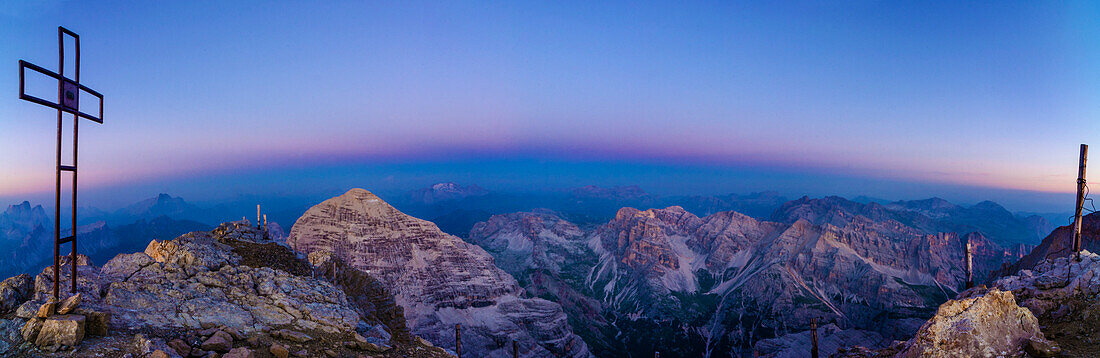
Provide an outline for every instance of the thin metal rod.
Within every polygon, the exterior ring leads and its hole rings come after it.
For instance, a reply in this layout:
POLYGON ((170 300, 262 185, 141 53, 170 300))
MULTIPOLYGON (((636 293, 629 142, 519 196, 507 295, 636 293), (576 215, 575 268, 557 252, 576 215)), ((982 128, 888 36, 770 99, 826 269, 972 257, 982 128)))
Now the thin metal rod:
MULTIPOLYGON (((71 280, 72 284, 71 293, 76 294, 77 278, 77 192, 77 176, 78 172, 74 169, 77 167, 78 139, 78 131, 79 117, 74 114, 73 125, 74 132, 73 139, 73 164, 74 170, 72 172, 72 207, 71 226, 72 236, 70 262, 72 271, 71 280)), ((77 64, 79 64, 79 51, 77 52, 77 64)), ((80 65, 77 65, 78 70, 80 65)))
POLYGON ((972 247, 968 237, 965 246, 965 255, 964 255, 966 274, 966 279, 965 288, 968 289, 972 288, 974 286, 973 281, 973 270, 972 247))
POLYGON ((819 358, 818 347, 818 342, 817 327, 816 318, 811 318, 811 342, 812 340, 811 356, 813 358, 819 358))
POLYGON ((461 358, 462 354, 461 335, 461 327, 460 323, 455 325, 456 345, 456 349, 457 357, 461 358))
MULTIPOLYGON (((62 110, 58 107, 57 120, 57 143, 56 158, 57 164, 56 175, 55 198, 55 224, 54 228, 55 234, 54 248, 53 293, 55 299, 59 299, 60 263, 60 211, 61 189, 61 172, 60 167, 62 164, 61 160, 62 142, 62 110)), ((58 34, 59 46, 59 76, 64 77, 64 58, 63 33, 59 30, 58 34)), ((62 98, 63 94, 63 81, 58 81, 58 99, 62 98)))
POLYGON ((1074 219, 1073 242, 1072 248, 1074 252, 1076 261, 1080 261, 1081 241, 1081 224, 1084 195, 1084 189, 1086 185, 1086 176, 1087 154, 1088 148, 1087 144, 1081 144, 1080 148, 1079 167, 1079 173, 1077 181, 1077 193, 1074 219))
MULTIPOLYGON (((72 284, 71 293, 75 294, 77 291, 77 221, 77 177, 78 173, 75 169, 78 165, 77 161, 78 143, 78 132, 79 114, 74 114, 73 119, 74 123, 73 146, 73 164, 74 169, 72 173, 72 226, 71 259, 72 271, 71 282, 72 284)), ((64 28, 59 26, 61 30, 67 32, 74 38, 75 44, 75 58, 74 62, 75 70, 75 81, 77 85, 77 89, 75 95, 79 98, 80 86, 80 61, 81 57, 80 50, 80 40, 78 35, 64 28)))

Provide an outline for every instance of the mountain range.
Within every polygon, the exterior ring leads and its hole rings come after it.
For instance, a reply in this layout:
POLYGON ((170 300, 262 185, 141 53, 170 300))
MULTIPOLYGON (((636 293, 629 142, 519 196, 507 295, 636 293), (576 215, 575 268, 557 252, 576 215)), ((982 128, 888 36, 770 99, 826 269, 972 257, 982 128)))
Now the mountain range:
POLYGON ((1013 213, 996 203, 988 201, 968 206, 954 204, 940 198, 906 201, 890 201, 860 197, 851 200, 838 197, 788 199, 776 192, 760 192, 747 194, 677 196, 663 197, 651 194, 636 186, 599 187, 592 185, 561 191, 552 191, 532 194, 502 193, 487 190, 475 185, 465 186, 448 181, 412 191, 392 201, 394 206, 411 215, 424 218, 437 223, 444 232, 465 238, 474 224, 487 220, 492 215, 548 209, 579 225, 598 225, 612 219, 617 210, 624 207, 647 208, 659 208, 678 206, 698 216, 705 216, 724 211, 735 211, 757 219, 783 221, 784 212, 794 206, 812 206, 817 203, 853 214, 877 215, 889 218, 927 233, 946 232, 980 232, 1005 247, 1018 244, 1035 245, 1055 228, 1046 217, 1059 216, 1030 213, 1013 213))
MULTIPOLYGON (((978 284, 1027 264, 1031 256, 1063 246, 1049 237, 1034 253, 1031 245, 1052 225, 1039 215, 1017 215, 990 201, 964 207, 936 198, 914 201, 850 200, 838 197, 786 199, 776 193, 658 198, 636 187, 582 187, 553 194, 500 194, 478 187, 444 183, 406 193, 394 206, 366 190, 356 189, 313 206, 284 205, 281 215, 297 217, 284 244, 303 254, 327 252, 382 284, 402 310, 411 332, 443 348, 454 347, 454 325, 462 326, 464 347, 478 356, 508 356, 508 342, 515 341, 525 348, 523 356, 648 356, 657 350, 671 356, 723 356, 727 353, 784 356, 804 341, 811 317, 830 331, 828 344, 839 347, 854 345, 877 347, 912 336, 940 304, 954 297, 965 285, 964 253, 968 245, 974 253, 974 279, 978 284), (400 207, 430 215, 431 221, 418 219, 400 207)), ((79 226, 81 252, 102 263, 118 253, 139 250, 151 241, 211 227, 192 218, 216 215, 176 197, 163 194, 110 213, 85 210, 95 222, 79 226)), ((9 207, 0 219, 1 246, 20 255, 4 259, 5 266, 21 269, 49 265, 51 225, 42 207, 23 203, 9 207)), ((273 221, 267 232, 282 232, 273 221)))
POLYGON ((613 220, 586 231, 548 211, 499 215, 474 227, 469 239, 493 254, 500 266, 526 285, 528 291, 562 304, 577 330, 599 356, 640 355, 659 350, 675 356, 713 356, 715 352, 752 351, 754 342, 807 330, 810 318, 846 329, 864 345, 884 344, 892 339, 910 336, 940 305, 964 287, 964 247, 968 241, 974 249, 977 277, 981 280, 1004 263, 1014 261, 1020 255, 1004 249, 978 233, 925 233, 890 219, 875 220, 830 209, 834 216, 812 216, 802 211, 803 217, 779 222, 762 221, 734 212, 721 212, 701 218, 677 206, 663 209, 620 209, 613 220))
MULTIPOLYGON (((577 350, 563 350, 559 340, 565 337, 598 356, 637 356, 659 351, 672 356, 721 356, 728 352, 775 354, 792 346, 783 342, 803 336, 813 318, 837 331, 831 344, 877 346, 913 335, 941 304, 965 288, 965 247, 972 247, 975 282, 985 282, 993 272, 1023 257, 1029 248, 1013 243, 1015 230, 1029 230, 1024 220, 989 202, 965 208, 938 199, 888 203, 860 203, 837 197, 804 198, 784 203, 766 221, 728 210, 700 217, 678 206, 656 209, 620 208, 610 220, 599 224, 571 222, 566 215, 547 209, 493 215, 474 225, 465 239, 442 233, 436 226, 403 213, 368 192, 356 189, 311 208, 294 226, 287 244, 303 252, 330 251, 391 287, 414 332, 443 347, 454 346, 452 324, 469 327, 472 352, 500 355, 501 343, 514 339, 546 348, 544 355, 573 355, 577 350), (488 327, 519 327, 515 320, 557 322, 550 327, 528 326, 526 335, 509 328, 493 330, 488 327), (501 313, 503 308, 522 306, 528 309, 501 313), (972 220, 983 213, 991 213, 989 221, 972 220), (508 306, 513 300, 530 300, 534 303, 508 306), (553 312, 548 321, 534 312, 553 312), (557 340, 540 334, 555 331, 557 340), (975 231, 935 231, 947 228, 975 231)), ((581 206, 605 200, 651 200, 636 189, 600 190, 588 187, 569 194, 581 206)), ((466 195, 460 202, 493 194, 466 195)))

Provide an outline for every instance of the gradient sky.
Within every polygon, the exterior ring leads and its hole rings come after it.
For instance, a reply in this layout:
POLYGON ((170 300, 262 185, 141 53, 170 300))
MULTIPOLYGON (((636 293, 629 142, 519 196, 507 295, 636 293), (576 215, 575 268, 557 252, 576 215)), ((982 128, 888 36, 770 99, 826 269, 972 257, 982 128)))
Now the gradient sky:
MULTIPOLYGON (((1087 2, 869 2, 764 4, 735 2, 335 2, 0 2, 0 63, 9 63, 0 78, 0 186, 0 198, 52 197, 55 118, 52 110, 17 99, 17 60, 24 59, 56 71, 56 25, 62 25, 82 35, 82 82, 106 95, 106 124, 81 123, 81 194, 115 205, 164 191, 206 201, 235 195, 340 191, 349 187, 408 189, 446 179, 508 189, 539 186, 642 184, 650 192, 710 194, 775 189, 790 195, 867 195, 893 199, 938 196, 966 203, 992 198, 1017 210, 1071 210, 1079 143, 1091 143, 1100 133, 1100 6, 1087 2)), ((40 78, 29 88, 51 94, 50 83, 40 78)))

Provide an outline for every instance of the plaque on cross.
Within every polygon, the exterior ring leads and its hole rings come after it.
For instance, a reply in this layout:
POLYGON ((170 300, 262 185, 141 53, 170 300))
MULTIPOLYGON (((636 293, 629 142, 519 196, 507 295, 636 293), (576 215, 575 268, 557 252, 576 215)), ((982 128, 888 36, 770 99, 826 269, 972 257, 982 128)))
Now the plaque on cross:
POLYGON ((19 98, 28 101, 56 109, 57 113, 57 157, 56 167, 54 244, 53 296, 59 299, 60 263, 60 246, 66 243, 71 243, 70 264, 72 268, 71 280, 72 284, 71 292, 75 294, 77 283, 77 244, 76 240, 77 230, 77 167, 78 129, 79 119, 83 118, 103 124, 103 95, 80 83, 80 43, 78 35, 69 30, 58 26, 59 54, 59 68, 57 73, 22 60, 19 61, 19 98), (55 102, 25 93, 24 80, 26 68, 58 80, 58 98, 55 102), (63 171, 72 172, 72 198, 71 235, 64 238, 61 237, 60 224, 61 176, 63 171), (62 165, 62 122, 64 113, 73 113, 73 152, 71 165, 62 165), (64 40, 67 35, 75 40, 75 66, 73 79, 65 77, 64 64, 64 40), (80 92, 85 92, 99 99, 98 116, 82 112, 79 107, 80 92))

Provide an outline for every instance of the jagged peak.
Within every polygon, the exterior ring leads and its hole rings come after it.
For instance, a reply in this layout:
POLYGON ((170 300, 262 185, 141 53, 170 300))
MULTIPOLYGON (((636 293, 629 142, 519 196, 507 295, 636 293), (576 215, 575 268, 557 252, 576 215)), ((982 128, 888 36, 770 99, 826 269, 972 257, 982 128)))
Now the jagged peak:
POLYGON ((623 207, 617 211, 615 219, 620 220, 627 219, 644 213, 638 209, 631 207, 623 207))

